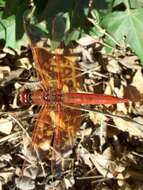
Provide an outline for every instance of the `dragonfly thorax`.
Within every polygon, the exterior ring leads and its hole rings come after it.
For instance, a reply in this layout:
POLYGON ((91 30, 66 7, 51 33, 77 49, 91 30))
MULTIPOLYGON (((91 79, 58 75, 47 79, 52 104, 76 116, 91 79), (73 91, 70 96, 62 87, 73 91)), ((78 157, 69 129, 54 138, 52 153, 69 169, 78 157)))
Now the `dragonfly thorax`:
POLYGON ((47 89, 49 90, 43 91, 43 99, 48 102, 50 103, 57 102, 59 103, 62 102, 62 94, 60 89, 51 88, 47 89))

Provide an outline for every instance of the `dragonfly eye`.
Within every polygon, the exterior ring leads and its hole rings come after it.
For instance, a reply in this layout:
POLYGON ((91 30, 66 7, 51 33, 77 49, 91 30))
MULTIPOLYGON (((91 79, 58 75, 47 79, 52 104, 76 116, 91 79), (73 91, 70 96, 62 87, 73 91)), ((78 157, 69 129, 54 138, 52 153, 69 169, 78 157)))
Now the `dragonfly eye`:
POLYGON ((19 101, 20 101, 22 105, 30 105, 31 103, 31 91, 28 89, 23 90, 25 91, 20 92, 19 97, 19 101))

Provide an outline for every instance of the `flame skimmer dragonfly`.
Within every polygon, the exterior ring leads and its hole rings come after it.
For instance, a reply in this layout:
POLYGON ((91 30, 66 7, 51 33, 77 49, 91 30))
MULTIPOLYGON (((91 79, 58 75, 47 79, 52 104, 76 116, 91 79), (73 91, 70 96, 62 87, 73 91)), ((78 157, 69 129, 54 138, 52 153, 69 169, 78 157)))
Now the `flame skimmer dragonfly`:
POLYGON ((41 110, 39 113, 32 139, 33 146, 37 148, 40 158, 43 160, 47 159, 52 160, 52 170, 57 170, 61 164, 61 160, 67 156, 69 151, 72 149, 74 142, 76 133, 79 129, 81 120, 81 113, 80 109, 81 105, 110 104, 125 103, 129 101, 126 99, 116 97, 102 94, 98 94, 82 92, 77 92, 82 89, 82 82, 81 71, 76 61, 76 56, 71 54, 65 49, 57 49, 51 52, 49 49, 38 44, 38 39, 33 38, 33 34, 29 31, 28 35, 31 41, 31 47, 37 73, 41 82, 41 88, 33 91, 27 90, 22 91, 19 96, 20 100, 23 105, 30 104, 36 104, 41 106, 41 110))

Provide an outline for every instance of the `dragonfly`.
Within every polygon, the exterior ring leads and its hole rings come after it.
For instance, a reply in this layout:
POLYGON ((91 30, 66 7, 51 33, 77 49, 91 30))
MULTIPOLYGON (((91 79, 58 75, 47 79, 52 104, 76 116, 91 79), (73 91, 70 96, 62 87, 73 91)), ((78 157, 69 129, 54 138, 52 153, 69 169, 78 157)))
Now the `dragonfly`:
POLYGON ((43 43, 39 42, 38 37, 34 36, 30 30, 29 33, 27 32, 31 42, 31 48, 33 57, 35 64, 35 68, 40 81, 41 81, 41 85, 39 89, 32 90, 26 89, 19 94, 20 102, 24 105, 28 105, 35 104, 41 107, 35 124, 35 128, 32 137, 32 147, 37 148, 36 149, 41 160, 51 160, 51 170, 54 172, 52 173, 63 170, 61 164, 64 159, 68 158, 74 145, 76 137, 76 134, 80 127, 82 119, 82 113, 81 109, 83 105, 115 104, 120 103, 127 103, 128 99, 116 97, 108 95, 101 94, 89 93, 83 91, 83 77, 82 72, 80 66, 77 61, 77 56, 71 53, 73 52, 66 48, 59 48, 52 50, 43 43))

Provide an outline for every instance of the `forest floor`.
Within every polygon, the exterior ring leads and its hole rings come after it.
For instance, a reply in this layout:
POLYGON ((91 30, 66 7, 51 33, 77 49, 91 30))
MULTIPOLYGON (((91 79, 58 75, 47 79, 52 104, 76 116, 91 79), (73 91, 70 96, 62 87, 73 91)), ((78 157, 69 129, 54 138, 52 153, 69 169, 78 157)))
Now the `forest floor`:
POLYGON ((53 175, 50 170, 50 161, 45 162, 34 160, 31 161, 27 155, 27 148, 29 144, 29 137, 31 140, 35 122, 39 112, 39 107, 34 105, 28 106, 22 106, 19 102, 19 92, 26 88, 33 89, 41 83, 37 77, 30 48, 21 47, 21 52, 18 53, 11 49, 5 48, 0 49, 0 134, 0 189, 8 190, 21 189, 29 190, 34 189, 47 189, 94 190, 119 190, 143 190, 143 107, 142 103, 143 93, 143 73, 142 66, 137 56, 132 53, 129 48, 114 49, 111 55, 107 55, 102 45, 102 42, 86 37, 79 41, 78 47, 74 50, 80 52, 80 58, 78 62, 78 66, 84 74, 82 77, 83 82, 82 85, 85 92, 98 93, 112 95, 129 99, 129 103, 123 103, 115 105, 95 105, 81 106, 80 109, 81 126, 78 126, 70 156, 70 166, 62 173, 62 177, 59 177, 58 174, 53 175), (30 170, 27 170, 23 176, 24 162, 28 162, 30 170))

